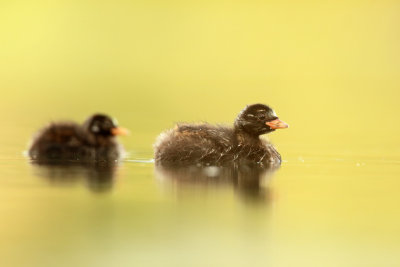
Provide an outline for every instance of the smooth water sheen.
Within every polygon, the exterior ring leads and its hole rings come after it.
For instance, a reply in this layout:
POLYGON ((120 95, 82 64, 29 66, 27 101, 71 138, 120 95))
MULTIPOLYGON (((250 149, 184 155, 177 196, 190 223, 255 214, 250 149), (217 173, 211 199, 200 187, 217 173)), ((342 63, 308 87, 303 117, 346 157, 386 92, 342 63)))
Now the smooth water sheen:
POLYGON ((199 2, 161 1, 17 1, 0 2, 0 266, 10 267, 100 266, 400 266, 400 132, 398 100, 400 96, 400 40, 398 32, 400 9, 399 1, 203 1, 199 2), (154 168, 152 145, 159 133, 180 121, 205 121, 231 124, 244 105, 258 102, 270 104, 290 128, 269 135, 285 161, 277 171, 259 174, 254 169, 226 170, 215 169, 164 172, 154 168), (131 130, 131 135, 120 139, 128 153, 128 157, 111 168, 80 166, 39 166, 23 156, 33 132, 51 120, 69 119, 81 122, 98 110, 116 117, 121 125, 131 130))
MULTIPOLYGON (((70 266, 74 261, 79 266, 112 266, 116 265, 137 266, 248 266, 249 262, 254 266, 322 266, 377 266, 384 262, 386 266, 397 266, 398 260, 400 218, 398 212, 400 197, 398 193, 400 161, 392 158, 336 154, 322 155, 308 150, 307 156, 286 155, 284 165, 271 177, 264 177, 255 190, 246 190, 246 186, 227 180, 213 180, 213 168, 206 181, 203 177, 180 181, 181 176, 162 175, 155 170, 152 161, 126 160, 114 169, 97 173, 90 169, 74 167, 38 166, 21 157, 2 159, 0 186, 1 206, 0 241, 3 266, 70 266)), ((151 157, 151 150, 142 154, 151 157)))

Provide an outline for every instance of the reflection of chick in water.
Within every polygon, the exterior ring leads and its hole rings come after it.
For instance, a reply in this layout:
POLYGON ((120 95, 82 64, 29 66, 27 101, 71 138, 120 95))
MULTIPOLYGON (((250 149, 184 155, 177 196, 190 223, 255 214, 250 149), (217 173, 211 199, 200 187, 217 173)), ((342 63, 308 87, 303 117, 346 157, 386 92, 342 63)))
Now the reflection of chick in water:
POLYGON ((183 188, 186 186, 232 186, 239 194, 243 198, 251 200, 251 199, 255 200, 268 201, 270 197, 270 189, 262 186, 262 183, 267 181, 271 178, 273 173, 279 168, 279 165, 260 166, 259 164, 249 163, 245 163, 243 164, 234 164, 222 167, 212 166, 203 167, 201 166, 177 167, 170 167, 156 166, 156 174, 160 179, 169 181, 178 186, 183 188))
POLYGON ((47 162, 34 161, 33 163, 35 174, 46 179, 51 183, 57 185, 70 185, 82 181, 88 186, 91 191, 96 192, 104 192, 108 191, 112 188, 114 181, 114 177, 118 166, 116 162, 110 162, 102 161, 81 163, 69 162, 45 161, 47 162))

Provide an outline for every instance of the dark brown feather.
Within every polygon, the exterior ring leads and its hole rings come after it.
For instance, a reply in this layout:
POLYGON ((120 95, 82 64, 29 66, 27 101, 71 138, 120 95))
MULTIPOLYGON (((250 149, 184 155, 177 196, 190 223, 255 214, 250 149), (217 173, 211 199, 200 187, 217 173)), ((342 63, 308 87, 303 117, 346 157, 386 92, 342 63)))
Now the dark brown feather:
POLYGON ((122 155, 122 146, 116 141, 115 137, 111 136, 96 135, 87 130, 84 125, 80 125, 73 122, 56 122, 49 125, 40 130, 35 136, 29 149, 29 155, 32 159, 40 161, 48 161, 58 160, 62 161, 66 160, 75 161, 92 161, 105 160, 107 161, 116 160, 122 155))
POLYGON ((179 124, 173 129, 168 130, 162 133, 158 138, 154 146, 155 152, 155 160, 157 165, 171 166, 194 165, 214 165, 221 166, 235 162, 249 162, 267 165, 273 162, 280 164, 282 158, 270 142, 258 136, 261 134, 274 131, 264 124, 266 121, 276 119, 275 113, 267 106, 259 104, 250 106, 240 113, 233 128, 218 125, 202 124, 179 124), (263 118, 265 121, 255 120, 250 116, 251 120, 247 118, 248 110, 259 112, 259 108, 264 108, 266 114, 263 118), (268 115, 274 116, 269 118, 268 115))

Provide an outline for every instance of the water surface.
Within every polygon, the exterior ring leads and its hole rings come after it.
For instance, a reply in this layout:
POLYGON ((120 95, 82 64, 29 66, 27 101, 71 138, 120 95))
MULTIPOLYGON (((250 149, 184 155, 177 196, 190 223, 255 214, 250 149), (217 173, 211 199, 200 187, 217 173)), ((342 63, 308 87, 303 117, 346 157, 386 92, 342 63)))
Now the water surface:
MULTIPOLYGON (((261 173, 246 169, 236 174, 236 181, 231 173, 217 173, 212 168, 206 172, 193 171, 165 171, 156 169, 151 161, 128 159, 113 167, 103 169, 79 166, 39 166, 22 157, 2 161, 0 184, 1 206, 1 234, 2 260, 9 266, 68 266, 73 262, 78 262, 78 266, 138 265, 143 266, 218 266, 222 265, 245 266, 249 263, 260 266, 283 266, 297 264, 310 265, 377 266, 384 260, 388 266, 395 266, 398 262, 397 252, 399 247, 398 185, 399 161, 377 157, 321 156, 308 151, 308 156, 297 157, 287 156, 281 168, 273 173, 261 173)), ((151 159, 151 150, 142 153, 151 159)))

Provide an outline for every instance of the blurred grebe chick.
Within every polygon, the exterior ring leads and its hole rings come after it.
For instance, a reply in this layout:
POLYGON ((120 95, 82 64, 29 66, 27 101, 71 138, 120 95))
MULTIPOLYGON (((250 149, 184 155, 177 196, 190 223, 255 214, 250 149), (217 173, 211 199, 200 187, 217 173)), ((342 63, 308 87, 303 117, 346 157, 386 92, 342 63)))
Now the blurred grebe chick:
POLYGON ((33 138, 32 143, 29 149, 29 155, 32 159, 40 161, 63 161, 67 160, 78 161, 94 161, 103 160, 107 161, 119 159, 123 154, 123 149, 121 144, 116 140, 115 136, 127 134, 127 130, 117 126, 117 122, 108 116, 103 114, 95 114, 90 117, 82 124, 78 124, 74 122, 54 122, 40 130, 33 138))

